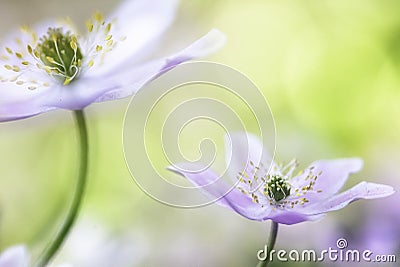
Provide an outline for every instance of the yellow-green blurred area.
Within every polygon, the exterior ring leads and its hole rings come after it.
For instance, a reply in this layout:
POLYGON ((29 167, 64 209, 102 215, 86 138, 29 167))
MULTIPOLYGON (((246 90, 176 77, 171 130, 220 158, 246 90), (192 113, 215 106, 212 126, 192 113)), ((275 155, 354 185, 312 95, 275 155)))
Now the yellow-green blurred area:
MULTIPOLYGON (((224 48, 207 59, 231 66, 246 74, 262 91, 268 101, 274 115, 276 127, 277 161, 285 161, 296 157, 303 167, 316 159, 358 156, 364 159, 365 166, 361 172, 350 177, 347 187, 363 180, 390 184, 399 189, 400 137, 400 2, 395 0, 306 1, 230 0, 182 0, 175 22, 163 38, 165 54, 190 43, 212 28, 217 28, 227 35, 228 41, 224 48)), ((212 205, 197 209, 178 209, 156 202, 141 191, 131 177, 124 160, 122 140, 123 118, 130 99, 92 105, 87 110, 90 140, 90 176, 85 201, 72 238, 68 240, 57 261, 82 266, 256 266, 256 252, 264 246, 270 224, 249 221, 218 205, 212 205)), ((28 244, 34 259, 55 232, 66 212, 74 187, 78 156, 77 138, 71 111, 56 111, 26 120, 0 124, 0 250, 17 243, 28 244)), ((77 1, 43 0, 1 0, 1 36, 23 24, 32 24, 48 17, 69 17, 84 30, 84 22, 96 10, 108 12, 119 2, 102 0, 77 1)), ((276 248, 318 248, 325 246, 324 240, 342 237, 335 235, 334 229, 343 228, 353 234, 372 210, 370 201, 359 201, 340 211, 328 214, 322 221, 281 227, 276 248)), ((198 144, 206 133, 217 138, 218 153, 223 153, 223 131, 218 127, 199 122, 183 132, 180 147, 189 160, 200 157, 198 144)), ((161 136, 156 131, 149 144, 151 159, 158 169, 164 170, 167 162, 159 146, 161 136)), ((375 200, 374 206, 384 209, 391 200, 375 200)), ((242 118, 252 120, 247 110, 236 105, 242 118)), ((169 96, 171 103, 178 102, 181 96, 169 96)), ((158 129, 165 114, 160 110, 158 129)), ((219 163, 223 164, 223 156, 219 155, 219 163)), ((309 262, 299 266, 315 266, 309 262)))

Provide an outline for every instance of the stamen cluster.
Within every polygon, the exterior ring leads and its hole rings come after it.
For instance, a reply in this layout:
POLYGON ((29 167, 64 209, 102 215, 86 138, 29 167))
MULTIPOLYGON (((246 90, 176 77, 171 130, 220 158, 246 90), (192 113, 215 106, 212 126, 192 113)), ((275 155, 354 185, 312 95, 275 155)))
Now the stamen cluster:
POLYGON ((61 28, 49 28, 46 36, 43 36, 40 40, 40 42, 34 50, 28 45, 28 50, 31 55, 41 60, 45 65, 41 66, 48 74, 52 74, 60 77, 64 79, 64 85, 68 84, 78 75, 82 62, 82 54, 78 45, 77 39, 76 35, 72 35, 68 32, 64 34, 61 28))
POLYGON ((0 82, 11 82, 21 86, 25 86, 28 90, 34 90, 42 86, 49 87, 54 81, 54 77, 56 83, 62 82, 63 85, 68 85, 89 69, 95 65, 99 66, 103 64, 105 56, 108 52, 112 51, 119 41, 123 41, 126 38, 120 35, 117 40, 111 33, 112 23, 110 22, 106 23, 102 14, 96 13, 86 23, 88 33, 86 37, 82 37, 77 33, 73 33, 72 30, 64 30, 75 28, 68 19, 64 23, 66 27, 49 27, 46 34, 41 36, 32 29, 26 26, 21 27, 22 36, 15 38, 9 42, 9 46, 5 46, 4 49, 0 49, 0 65, 3 65, 5 72, 0 72, 0 82))
POLYGON ((264 191, 264 195, 266 192, 270 198, 276 200, 274 201, 278 202, 286 198, 290 195, 291 187, 289 183, 283 178, 279 176, 275 175, 273 175, 265 184, 264 191))
POLYGON ((323 192, 320 190, 314 190, 314 187, 318 178, 322 173, 314 174, 314 168, 312 167, 305 170, 309 173, 300 173, 297 177, 303 177, 296 182, 296 187, 294 188, 290 181, 294 170, 298 165, 297 161, 294 160, 285 166, 273 164, 272 168, 265 168, 263 164, 257 166, 252 162, 250 162, 250 167, 247 172, 240 172, 237 177, 239 183, 237 187, 242 193, 251 197, 254 203, 258 203, 263 207, 266 205, 271 205, 274 209, 277 208, 284 209, 288 207, 293 208, 297 205, 303 205, 309 202, 306 196, 308 192, 314 191, 318 193, 323 192))

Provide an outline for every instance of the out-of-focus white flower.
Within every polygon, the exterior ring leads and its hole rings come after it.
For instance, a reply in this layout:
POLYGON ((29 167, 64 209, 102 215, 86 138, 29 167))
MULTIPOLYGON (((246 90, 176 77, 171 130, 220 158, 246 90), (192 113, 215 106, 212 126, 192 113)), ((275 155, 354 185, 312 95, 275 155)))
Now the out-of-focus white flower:
POLYGON ((90 219, 84 219, 75 226, 63 248, 55 259, 54 263, 59 267, 88 267, 92 266, 101 267, 106 267, 113 266, 124 267, 137 266, 143 259, 147 255, 151 253, 149 245, 147 243, 147 238, 140 233, 133 233, 129 231, 125 231, 120 234, 111 232, 108 228, 96 220, 90 219))
POLYGON ((29 267, 30 256, 25 246, 23 245, 18 245, 7 248, 1 255, 0 253, 0 267, 29 267))

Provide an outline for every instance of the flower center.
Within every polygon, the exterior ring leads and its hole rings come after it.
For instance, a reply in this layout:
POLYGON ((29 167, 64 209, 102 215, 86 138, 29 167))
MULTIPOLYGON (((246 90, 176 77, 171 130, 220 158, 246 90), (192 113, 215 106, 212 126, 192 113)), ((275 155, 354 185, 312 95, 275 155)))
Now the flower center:
POLYGON ((286 165, 273 163, 271 167, 267 167, 262 163, 257 167, 251 160, 249 168, 243 171, 238 173, 237 177, 239 184, 235 187, 244 194, 252 198, 253 202, 261 205, 261 207, 268 205, 273 207, 273 209, 279 208, 280 209, 293 208, 298 205, 304 205, 309 202, 307 194, 311 192, 320 193, 323 191, 319 189, 314 189, 317 179, 322 173, 321 171, 315 174, 315 169, 313 166, 307 169, 295 176, 296 181, 293 183, 290 182, 293 177, 293 172, 298 165, 297 160, 293 160, 286 165))
MULTIPOLYGON (((88 31, 87 36, 83 38, 60 27, 50 27, 45 35, 39 38, 37 33, 27 26, 20 27, 23 38, 17 36, 4 47, 0 44, 0 66, 5 67, 0 73, 0 83, 6 83, 10 82, 26 88, 30 90, 34 90, 41 87, 50 87, 55 79, 58 85, 60 82, 67 85, 94 66, 100 66, 105 64, 106 54, 113 50, 118 43, 124 41, 125 37, 120 35, 119 31, 115 29, 112 23, 117 21, 105 22, 101 13, 96 13, 87 22, 86 26, 88 31), (41 75, 43 71, 48 75, 41 75), (48 76, 53 79, 48 79, 48 76)), ((62 24, 69 28, 73 28, 73 26, 67 18, 62 24)))
MULTIPOLYGON (((49 28, 47 34, 41 38, 37 46, 33 52, 37 58, 38 58, 43 62, 45 71, 50 74, 54 74, 64 79, 64 85, 68 84, 76 78, 79 73, 83 57, 78 44, 76 35, 72 35, 68 32, 64 34, 61 28, 49 28)), ((32 49, 28 47, 29 52, 32 53, 32 49)))
POLYGON ((291 187, 289 183, 283 178, 279 176, 275 175, 273 175, 268 181, 265 185, 264 192, 267 193, 270 198, 276 200, 274 201, 278 202, 288 197, 290 194, 291 187))

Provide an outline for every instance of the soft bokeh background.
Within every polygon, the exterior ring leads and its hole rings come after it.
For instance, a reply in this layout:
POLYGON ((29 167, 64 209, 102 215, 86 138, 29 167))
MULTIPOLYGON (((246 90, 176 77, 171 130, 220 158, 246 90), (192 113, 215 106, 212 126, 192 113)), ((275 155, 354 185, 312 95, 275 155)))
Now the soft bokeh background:
MULTIPOLYGON (((268 100, 274 114, 277 132, 277 159, 286 161, 296 156, 304 166, 316 159, 356 156, 362 157, 365 162, 364 170, 350 178, 348 187, 361 180, 388 183, 399 189, 400 133, 400 2, 391 0, 317 1, 269 1, 263 0, 239 1, 183 0, 176 20, 164 39, 165 52, 188 43, 214 27, 226 33, 228 40, 226 47, 208 59, 229 65, 242 71, 258 85, 268 100)), ((90 179, 84 205, 76 227, 56 261, 82 266, 256 266, 256 252, 264 246, 269 224, 249 221, 217 205, 213 205, 198 209, 177 209, 156 202, 139 190, 125 165, 121 138, 124 114, 129 99, 114 102, 93 105, 88 110, 91 150, 90 179)), ((35 257, 53 234, 64 215, 74 186, 77 155, 75 131, 71 114, 66 111, 57 111, 27 120, 0 124, 0 250, 17 243, 26 243, 35 257)), ((400 238, 399 198, 397 194, 384 200, 356 202, 343 210, 330 214, 322 221, 282 227, 276 248, 324 249, 335 244, 336 238, 345 237, 352 248, 370 245, 382 254, 396 254, 399 258, 400 238)), ((2 36, 19 25, 35 23, 45 18, 70 16, 77 25, 84 25, 85 20, 96 10, 107 12, 117 5, 118 1, 94 0, 83 1, 39 0, 1 0, 0 17, 0 32, 2 36)), ((196 157, 198 140, 185 138, 182 145, 189 156, 196 157)), ((187 134, 200 132, 202 128, 192 127, 187 134)), ((155 162, 165 162, 161 154, 155 162)), ((310 262, 296 266, 314 266, 310 262)), ((327 263, 326 266, 342 266, 338 264, 327 263)))

